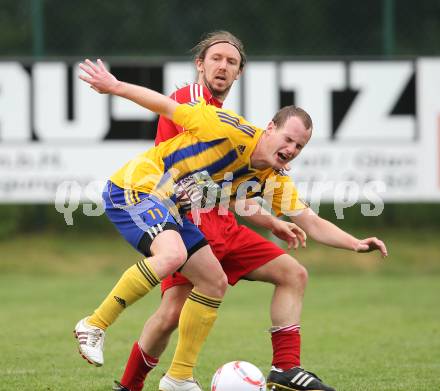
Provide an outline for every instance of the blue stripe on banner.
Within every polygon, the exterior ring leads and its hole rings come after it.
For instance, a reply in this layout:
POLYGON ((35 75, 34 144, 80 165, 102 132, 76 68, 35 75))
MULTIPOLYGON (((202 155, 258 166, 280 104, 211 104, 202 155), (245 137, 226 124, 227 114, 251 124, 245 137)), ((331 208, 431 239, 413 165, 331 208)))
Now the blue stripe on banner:
POLYGON ((221 139, 217 139, 212 141, 206 142, 199 142, 186 147, 180 149, 163 158, 164 165, 165 167, 165 171, 167 171, 175 164, 189 157, 195 156, 203 152, 208 149, 221 143, 227 139, 222 137, 221 139))
POLYGON ((198 168, 198 169, 191 172, 185 174, 177 179, 177 181, 179 181, 197 172, 206 171, 208 171, 209 175, 212 175, 216 173, 226 167, 230 164, 237 159, 238 155, 234 148, 233 150, 229 151, 225 156, 211 164, 207 166, 198 168))

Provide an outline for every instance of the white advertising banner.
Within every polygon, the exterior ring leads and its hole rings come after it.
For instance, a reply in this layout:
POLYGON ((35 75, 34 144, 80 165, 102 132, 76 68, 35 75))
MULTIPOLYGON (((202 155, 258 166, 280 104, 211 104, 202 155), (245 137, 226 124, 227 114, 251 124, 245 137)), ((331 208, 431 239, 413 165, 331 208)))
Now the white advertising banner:
MULTIPOLYGON (((350 60, 297 62, 293 61, 261 61, 249 63, 240 81, 235 84, 225 104, 263 129, 280 106, 293 103, 307 110, 313 118, 314 127, 312 140, 292 165, 291 173, 305 199, 312 201, 334 201, 339 197, 364 199, 373 202, 375 198, 399 202, 440 201, 440 58, 420 58, 415 60, 383 61, 350 60)), ((24 64, 18 61, 0 61, 0 203, 54 203, 58 187, 75 182, 83 200, 95 200, 99 198, 100 187, 113 172, 132 157, 153 145, 156 115, 122 99, 97 94, 77 78, 78 65, 61 62, 39 62, 24 64)), ((185 62, 172 62, 154 70, 156 77, 153 87, 168 93, 177 86, 195 80, 192 64, 185 62)), ((118 67, 109 64, 116 74, 135 66, 118 67)), ((137 74, 146 66, 137 65, 137 74)), ((143 84, 141 79, 132 81, 143 84)))

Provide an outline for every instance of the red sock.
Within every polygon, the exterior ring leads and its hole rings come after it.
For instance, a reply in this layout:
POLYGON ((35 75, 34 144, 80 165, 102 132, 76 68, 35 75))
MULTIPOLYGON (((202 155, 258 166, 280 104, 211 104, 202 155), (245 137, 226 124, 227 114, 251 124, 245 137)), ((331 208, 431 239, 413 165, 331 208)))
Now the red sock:
POLYGON ((291 325, 283 327, 270 329, 271 333, 273 350, 273 358, 272 365, 279 369, 286 370, 296 366, 300 366, 300 350, 301 346, 300 327, 299 325, 291 325))
POLYGON ((121 384, 125 387, 132 391, 141 391, 144 385, 144 382, 147 375, 157 364, 159 360, 150 356, 143 352, 139 345, 137 341, 133 345, 133 347, 127 362, 124 373, 121 380, 121 384))

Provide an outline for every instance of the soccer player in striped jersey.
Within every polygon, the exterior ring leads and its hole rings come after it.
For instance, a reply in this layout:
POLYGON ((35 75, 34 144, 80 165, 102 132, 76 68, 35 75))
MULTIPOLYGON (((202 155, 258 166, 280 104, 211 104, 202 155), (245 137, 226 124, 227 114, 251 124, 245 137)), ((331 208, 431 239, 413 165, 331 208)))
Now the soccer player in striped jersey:
MULTIPOLYGON (((307 275, 305 270, 297 261, 276 245, 245 226, 238 224, 233 213, 223 207, 222 214, 217 206, 214 209, 201 215, 199 226, 226 274, 230 285, 234 285, 242 278, 273 283, 275 287, 271 308, 272 326, 270 330, 273 346, 273 365, 287 369, 300 366, 300 353, 299 314, 307 275)), ((147 373, 157 365, 159 357, 163 352, 171 334, 177 327, 181 308, 192 287, 190 282, 180 273, 175 273, 162 281, 162 300, 159 308, 146 323, 140 339, 134 343, 123 375, 120 382, 116 382, 115 390, 125 390, 138 391, 142 389, 147 373)), ((245 64, 246 58, 241 41, 227 31, 209 33, 193 50, 195 55, 195 63, 198 73, 197 83, 191 83, 172 93, 171 98, 180 103, 191 102, 202 96, 208 104, 221 108, 233 83, 241 73, 245 64)), ((268 214, 253 223, 271 229, 280 239, 291 241, 289 223, 275 218, 268 214)), ((173 137, 184 131, 181 127, 165 117, 160 116, 155 144, 173 137)))
MULTIPOLYGON (((139 214, 131 211, 131 218, 140 218, 140 211, 145 219, 144 226, 149 227, 153 224, 148 215, 156 215, 163 231, 156 229, 153 244, 147 241, 147 248, 153 249, 154 244, 158 256, 174 245, 185 244, 189 250, 184 231, 179 231, 181 236, 164 234, 174 230, 177 225, 172 219, 171 209, 165 205, 165 198, 173 196, 173 187, 167 186, 168 181, 179 182, 199 171, 206 170, 217 183, 228 182, 234 195, 238 192, 242 183, 251 179, 255 185, 250 194, 271 194, 273 198, 272 208, 278 215, 284 214, 299 222, 313 238, 327 245, 362 252, 379 249, 386 256, 386 248, 378 238, 356 239, 327 221, 320 218, 298 201, 297 192, 290 178, 279 173, 283 166, 298 155, 311 136, 312 124, 309 115, 297 107, 287 107, 278 112, 265 131, 255 127, 234 113, 207 105, 203 99, 182 105, 151 90, 119 81, 107 71, 100 60, 97 66, 88 60, 80 67, 89 75, 80 77, 100 93, 110 93, 130 99, 146 108, 168 117, 185 128, 186 132, 157 146, 126 165, 111 178, 108 191, 110 206, 122 210, 128 206, 139 205, 139 214), (112 194, 112 185, 127 192, 131 201, 119 204, 118 193, 112 194), (292 212, 305 208, 306 212, 293 217, 292 212), (167 237, 166 243, 157 240, 167 237)), ((184 305, 179 324, 179 342, 176 353, 194 353, 192 357, 175 357, 172 366, 168 372, 171 378, 184 380, 185 370, 193 367, 201 342, 190 338, 191 331, 195 330, 196 323, 206 311, 193 307, 192 301, 212 307, 218 306, 220 300, 207 294, 201 294, 195 287, 184 305)), ((124 302, 129 304, 147 293, 164 273, 177 267, 178 261, 167 264, 155 255, 138 267, 150 284, 144 289, 136 289, 136 294, 125 300, 128 285, 138 286, 142 278, 129 269, 103 304, 94 312, 99 314, 114 313, 106 320, 109 325, 124 307, 114 301, 124 293, 124 302)), ((282 373, 284 377, 301 374, 299 381, 310 386, 318 384, 323 390, 332 390, 319 382, 318 378, 298 368, 284 371, 275 367, 267 380, 282 378, 276 374, 282 373)), ((197 255, 205 255, 203 266, 211 269, 209 273, 218 273, 213 264, 205 261, 212 253, 200 253, 204 246, 191 257, 182 270, 188 274, 187 269, 198 263, 190 261, 197 255)), ((202 337, 206 337, 213 321, 204 327, 202 337)), ((217 289, 217 294, 224 294, 224 287, 217 289)), ((296 234, 301 238, 301 231, 295 230, 296 234)), ((215 318, 215 311, 211 311, 211 318, 215 318)), ((309 388, 294 388, 290 389, 313 389, 309 388)), ((107 211, 111 218, 112 211, 107 211)), ((123 235, 123 230, 117 225, 123 235)))

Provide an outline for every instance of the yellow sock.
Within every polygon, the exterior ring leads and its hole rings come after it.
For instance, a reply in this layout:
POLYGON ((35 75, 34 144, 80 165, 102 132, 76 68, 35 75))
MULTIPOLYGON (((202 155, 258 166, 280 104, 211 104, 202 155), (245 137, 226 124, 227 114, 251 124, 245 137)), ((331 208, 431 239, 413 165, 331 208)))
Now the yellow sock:
POLYGON ((179 321, 179 333, 178 342, 173 360, 167 374, 175 379, 187 379, 193 377, 193 369, 196 363, 199 352, 217 317, 217 310, 221 303, 221 299, 208 297, 208 296, 198 293, 193 290, 190 294, 183 307, 179 321))
POLYGON ((145 295, 155 287, 161 281, 149 264, 148 260, 145 259, 127 269, 109 294, 89 318, 87 322, 91 325, 98 327, 103 330, 106 330, 108 326, 112 324, 123 310, 129 305, 133 303, 145 295))

